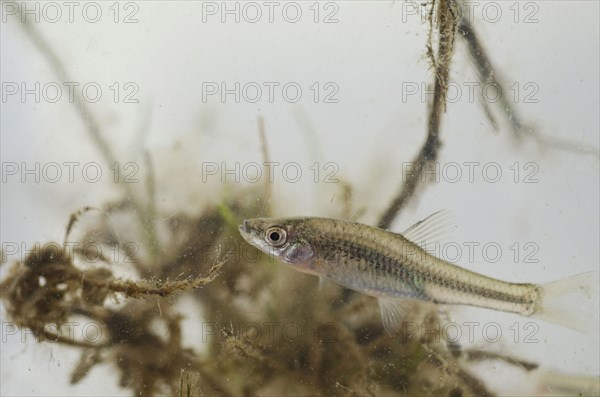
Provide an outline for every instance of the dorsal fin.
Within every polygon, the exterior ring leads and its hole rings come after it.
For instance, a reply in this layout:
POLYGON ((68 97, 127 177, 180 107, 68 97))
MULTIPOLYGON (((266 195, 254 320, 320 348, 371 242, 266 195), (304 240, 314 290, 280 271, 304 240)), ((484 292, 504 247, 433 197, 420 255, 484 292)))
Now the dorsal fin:
POLYGON ((410 227, 402 234, 406 239, 423 248, 436 244, 449 239, 456 228, 456 223, 454 217, 450 211, 446 210, 442 210, 436 212, 429 216, 419 221, 410 227))

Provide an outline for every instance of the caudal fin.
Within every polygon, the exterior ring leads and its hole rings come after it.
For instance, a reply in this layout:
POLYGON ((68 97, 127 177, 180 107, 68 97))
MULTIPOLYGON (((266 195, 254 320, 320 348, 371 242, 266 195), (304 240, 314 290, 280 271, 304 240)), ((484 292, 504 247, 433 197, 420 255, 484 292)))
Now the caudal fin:
POLYGON ((581 332, 590 333, 594 333, 600 328, 599 323, 599 303, 598 296, 600 280, 600 274, 597 272, 587 272, 549 283, 542 284, 542 302, 541 309, 531 317, 562 325, 581 332))

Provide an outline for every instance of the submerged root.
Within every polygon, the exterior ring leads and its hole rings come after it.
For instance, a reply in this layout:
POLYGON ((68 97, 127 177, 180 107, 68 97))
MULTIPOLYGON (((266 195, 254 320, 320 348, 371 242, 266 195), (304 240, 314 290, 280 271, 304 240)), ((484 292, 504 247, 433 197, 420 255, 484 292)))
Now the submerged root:
POLYGON ((396 215, 403 209, 419 188, 425 169, 436 161, 441 144, 440 135, 441 118, 446 108, 446 98, 451 62, 454 51, 455 34, 458 22, 456 15, 456 4, 454 0, 437 0, 437 6, 433 8, 429 16, 430 26, 430 32, 427 47, 427 52, 434 70, 434 97, 429 109, 426 140, 421 149, 413 161, 414 167, 414 172, 410 173, 403 183, 400 191, 390 204, 379 220, 378 227, 385 229, 389 228, 396 215), (438 47, 435 55, 433 49, 433 40, 434 30, 437 34, 438 47))
MULTIPOLYGON (((30 329, 39 340, 80 348, 82 355, 71 376, 71 383, 81 382, 98 363, 111 363, 118 372, 118 384, 131 390, 134 395, 280 395, 289 393, 307 395, 489 395, 480 382, 461 368, 466 356, 456 353, 442 343, 439 329, 423 338, 404 335, 391 339, 384 333, 375 299, 359 294, 347 295, 344 289, 330 283, 320 290, 316 280, 281 267, 249 246, 242 244, 238 235, 219 215, 217 208, 209 208, 202 216, 169 218, 170 241, 176 241, 161 262, 140 260, 133 269, 146 269, 142 280, 116 278, 108 262, 93 268, 76 254, 70 255, 53 244, 32 252, 21 262, 14 263, 2 283, 2 295, 9 317, 17 326, 30 329), (202 354, 186 346, 186 330, 182 328, 183 313, 178 306, 184 296, 193 298, 202 308, 201 330, 193 334, 194 340, 203 340, 202 354), (66 327, 75 323, 92 324, 102 332, 93 340, 68 333, 66 327)), ((234 219, 252 216, 259 209, 228 202, 234 219)), ((107 224, 101 222, 95 230, 85 231, 84 236, 105 236, 107 245, 115 235, 106 231, 107 224)), ((436 312, 421 320, 425 326, 441 321, 436 312)), ((114 212, 111 216, 117 226, 121 215, 114 212)))

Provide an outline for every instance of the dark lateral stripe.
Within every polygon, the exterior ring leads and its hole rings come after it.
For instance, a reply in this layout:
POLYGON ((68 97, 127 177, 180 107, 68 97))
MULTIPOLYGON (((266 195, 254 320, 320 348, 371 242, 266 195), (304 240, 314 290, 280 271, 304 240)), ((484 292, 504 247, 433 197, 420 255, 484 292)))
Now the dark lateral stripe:
MULTIPOLYGON (((321 253, 327 261, 337 260, 336 255, 340 253, 360 260, 364 260, 371 264, 375 269, 396 277, 400 276, 401 280, 423 293, 422 288, 414 284, 414 279, 421 280, 426 284, 430 283, 453 291, 475 295, 483 298, 510 303, 521 304, 529 304, 533 303, 527 292, 517 295, 503 292, 490 288, 469 284, 456 279, 445 279, 420 269, 418 262, 404 264, 394 257, 380 252, 375 251, 365 245, 355 242, 349 243, 343 239, 336 239, 329 236, 320 240, 321 253)), ((364 271, 367 269, 358 269, 364 271)))

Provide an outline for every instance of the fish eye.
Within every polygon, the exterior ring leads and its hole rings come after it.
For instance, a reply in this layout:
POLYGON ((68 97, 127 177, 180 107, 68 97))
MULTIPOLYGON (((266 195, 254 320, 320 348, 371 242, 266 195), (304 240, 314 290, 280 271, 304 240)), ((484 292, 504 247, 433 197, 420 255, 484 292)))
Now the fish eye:
POLYGON ((271 246, 278 247, 284 245, 287 239, 287 234, 285 230, 280 227, 276 226, 274 227, 270 227, 266 232, 266 240, 271 246))

